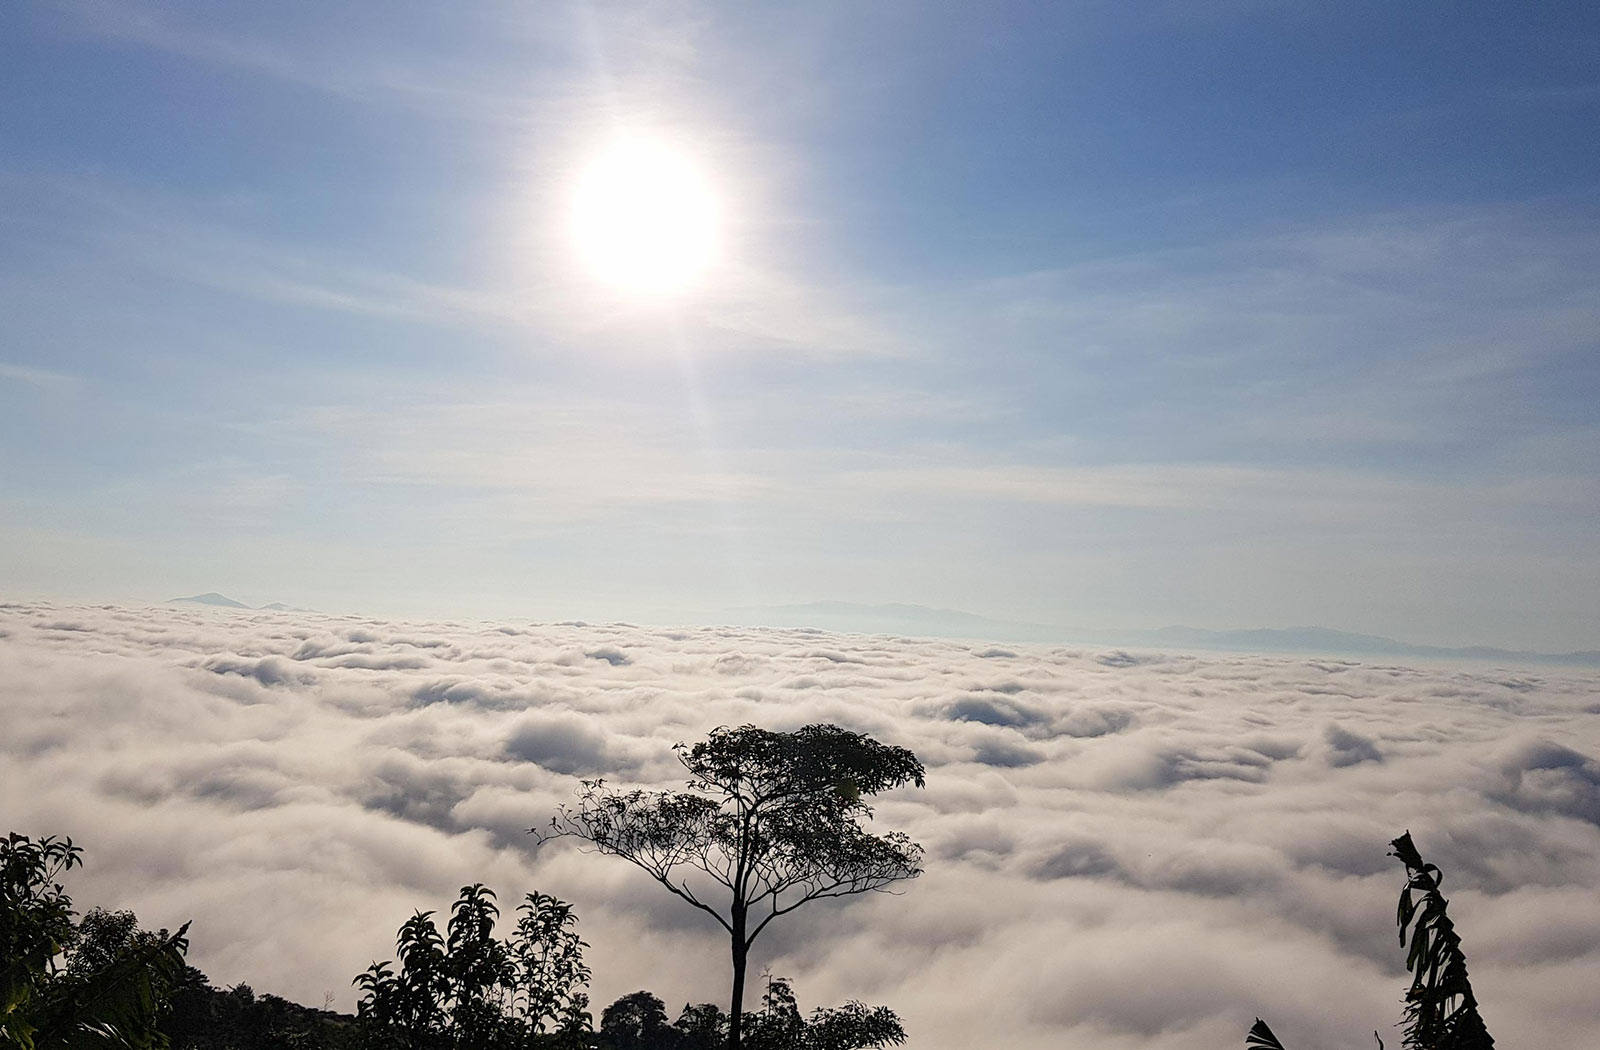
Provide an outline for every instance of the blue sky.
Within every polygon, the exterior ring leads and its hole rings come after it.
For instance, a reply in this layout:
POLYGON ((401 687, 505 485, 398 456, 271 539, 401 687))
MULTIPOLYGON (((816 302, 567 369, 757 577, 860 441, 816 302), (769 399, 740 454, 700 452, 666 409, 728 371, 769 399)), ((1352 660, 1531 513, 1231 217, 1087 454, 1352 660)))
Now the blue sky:
POLYGON ((154 599, 215 588, 247 600, 402 614, 689 620, 731 607, 817 600, 902 601, 1083 626, 1319 624, 1443 644, 1600 648, 1600 15, 1588 4, 1234 2, 988 4, 20 3, 0 17, 0 588, 17 595, 154 599), (721 260, 688 293, 644 300, 583 273, 562 218, 584 163, 620 132, 645 132, 694 159, 724 215, 721 260))

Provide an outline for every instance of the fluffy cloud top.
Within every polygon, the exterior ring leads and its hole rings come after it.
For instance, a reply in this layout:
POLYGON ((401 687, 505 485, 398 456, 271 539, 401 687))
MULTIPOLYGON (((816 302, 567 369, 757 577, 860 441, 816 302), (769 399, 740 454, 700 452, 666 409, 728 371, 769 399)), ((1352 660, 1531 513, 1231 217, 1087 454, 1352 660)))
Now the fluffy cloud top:
POLYGON ((12 604, 0 606, 0 818, 17 831, 71 835, 89 851, 72 887, 79 903, 134 908, 148 926, 195 919, 193 961, 213 977, 317 1003, 327 990, 348 1007, 350 977, 390 951, 394 929, 415 908, 443 908, 462 884, 483 880, 511 902, 535 887, 575 902, 591 949, 597 1003, 645 986, 674 1004, 725 998, 726 947, 715 928, 623 863, 528 837, 586 776, 656 787, 681 780, 670 746, 720 725, 834 722, 913 749, 928 766, 928 786, 879 799, 877 823, 907 831, 928 848, 927 874, 903 893, 807 906, 758 941, 757 964, 794 978, 805 1005, 856 997, 892 1005, 907 1021, 915 1048, 1236 1047, 1256 1013, 1305 1050, 1344 1046, 1396 1020, 1403 974, 1391 918, 1401 875, 1385 843, 1406 828, 1443 871, 1489 1025, 1505 1046, 1600 1045, 1600 1006, 1591 989, 1600 948, 1600 677, 1590 673, 1392 666, 1274 657, 1183 656, 730 628, 652 629, 624 625, 397 622, 291 613, 12 604))

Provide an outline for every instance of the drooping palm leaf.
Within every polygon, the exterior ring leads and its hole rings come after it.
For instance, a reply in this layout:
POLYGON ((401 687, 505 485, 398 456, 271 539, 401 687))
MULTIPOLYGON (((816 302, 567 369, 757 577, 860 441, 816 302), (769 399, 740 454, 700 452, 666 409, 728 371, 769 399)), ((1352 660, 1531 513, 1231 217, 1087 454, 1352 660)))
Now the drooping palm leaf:
POLYGON ((1246 1050, 1286 1050, 1267 1023, 1258 1017, 1247 1035, 1246 1042, 1246 1050))
POLYGON ((1406 1028, 1402 1044, 1410 1050, 1493 1050, 1494 1042, 1482 1020, 1469 979, 1460 939, 1447 912, 1447 901, 1440 892, 1441 870, 1423 861, 1408 832, 1392 842, 1394 854, 1406 866, 1409 880, 1398 901, 1397 916, 1400 944, 1405 945, 1409 928, 1411 939, 1406 964, 1414 979, 1406 994, 1406 1028))

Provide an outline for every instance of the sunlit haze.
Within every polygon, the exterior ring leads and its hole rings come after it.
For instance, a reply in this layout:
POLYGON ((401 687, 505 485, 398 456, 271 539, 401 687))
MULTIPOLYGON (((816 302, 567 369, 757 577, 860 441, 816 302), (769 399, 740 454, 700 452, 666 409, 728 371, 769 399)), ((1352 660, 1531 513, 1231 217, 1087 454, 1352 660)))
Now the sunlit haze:
POLYGON ((221 5, 63 2, 9 6, 0 70, 0 583, 19 595, 146 600, 218 590, 242 601, 378 613, 725 622, 756 606, 899 603, 1072 629, 1325 627, 1425 644, 1565 651, 1600 647, 1600 379, 1600 227, 1591 7, 1565 2, 1462 14, 1454 5, 980 5, 451 4, 221 5))
POLYGON ((623 139, 609 145, 580 174, 573 202, 572 233, 581 257, 597 278, 644 294, 668 294, 682 289, 699 279, 714 259, 719 237, 720 216, 708 180, 681 151, 647 139, 623 139))

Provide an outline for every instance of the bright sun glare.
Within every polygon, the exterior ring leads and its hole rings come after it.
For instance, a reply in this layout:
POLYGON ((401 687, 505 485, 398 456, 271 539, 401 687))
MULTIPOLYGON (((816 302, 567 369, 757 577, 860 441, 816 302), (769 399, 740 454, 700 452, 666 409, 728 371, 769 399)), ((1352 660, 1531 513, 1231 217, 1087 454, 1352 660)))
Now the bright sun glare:
POLYGON ((718 245, 718 209, 706 177, 684 153, 650 139, 625 139, 613 144, 584 170, 579 179, 572 218, 576 244, 591 273, 603 281, 637 293, 661 295, 682 291, 696 282, 714 262, 718 245))

